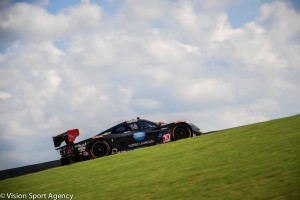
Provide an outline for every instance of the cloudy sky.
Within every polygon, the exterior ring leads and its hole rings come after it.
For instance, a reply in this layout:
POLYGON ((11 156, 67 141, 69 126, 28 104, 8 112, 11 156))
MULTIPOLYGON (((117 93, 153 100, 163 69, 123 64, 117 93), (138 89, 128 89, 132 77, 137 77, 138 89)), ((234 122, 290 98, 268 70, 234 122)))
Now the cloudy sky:
POLYGON ((285 0, 229 0, 225 1, 213 0, 154 0, 150 1, 130 0, 77 0, 73 1, 49 0, 14 1, 2 0, 0 6, 0 170, 59 159, 59 155, 54 149, 51 137, 69 129, 79 128, 81 132, 80 140, 90 137, 122 120, 132 119, 138 116, 155 121, 170 121, 180 119, 191 121, 197 125, 204 131, 223 129, 292 115, 299 114, 300 90, 300 24, 299 1, 285 0))

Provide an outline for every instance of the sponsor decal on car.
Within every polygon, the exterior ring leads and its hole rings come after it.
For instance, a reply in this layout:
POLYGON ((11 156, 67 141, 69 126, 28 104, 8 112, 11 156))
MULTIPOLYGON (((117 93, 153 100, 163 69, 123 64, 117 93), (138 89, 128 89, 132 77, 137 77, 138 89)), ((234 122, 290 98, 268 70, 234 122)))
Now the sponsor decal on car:
POLYGON ((141 141, 145 139, 145 132, 137 132, 133 134, 133 138, 137 141, 141 141))
POLYGON ((164 143, 172 141, 171 140, 171 135, 169 132, 168 134, 164 134, 162 137, 163 144, 164 143))
POLYGON ((153 140, 147 140, 149 141, 145 141, 131 144, 128 145, 129 148, 137 147, 146 145, 155 143, 155 141, 153 140))
POLYGON ((158 136, 158 141, 162 141, 161 140, 163 133, 161 131, 158 136))
POLYGON ((86 143, 82 143, 84 144, 79 144, 75 145, 75 148, 77 148, 79 152, 82 152, 86 150, 86 143))
POLYGON ((74 147, 70 146, 66 148, 67 153, 68 152, 72 152, 73 150, 73 148, 74 147))

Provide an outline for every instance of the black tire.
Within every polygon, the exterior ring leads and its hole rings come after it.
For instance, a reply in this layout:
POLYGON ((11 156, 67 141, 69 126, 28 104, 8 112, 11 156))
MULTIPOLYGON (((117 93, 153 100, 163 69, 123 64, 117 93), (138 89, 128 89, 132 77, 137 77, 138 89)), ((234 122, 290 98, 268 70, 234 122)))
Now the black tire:
POLYGON ((60 159, 61 163, 62 166, 71 164, 70 158, 68 157, 64 157, 60 159))
POLYGON ((89 147, 89 151, 92 158, 97 158, 105 156, 110 154, 110 147, 108 143, 106 141, 102 140, 96 140, 92 142, 89 147))
POLYGON ((191 130, 187 125, 181 124, 179 125, 178 125, 173 128, 172 135, 173 140, 178 140, 187 138, 191 137, 191 130))

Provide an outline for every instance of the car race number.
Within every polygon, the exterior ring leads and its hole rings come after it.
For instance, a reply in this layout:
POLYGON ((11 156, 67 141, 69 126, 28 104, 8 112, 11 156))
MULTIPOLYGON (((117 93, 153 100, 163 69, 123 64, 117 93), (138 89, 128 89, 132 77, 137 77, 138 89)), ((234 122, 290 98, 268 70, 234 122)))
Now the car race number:
POLYGON ((169 132, 168 134, 164 134, 162 137, 162 139, 163 143, 168 142, 172 141, 171 140, 171 135, 169 132))

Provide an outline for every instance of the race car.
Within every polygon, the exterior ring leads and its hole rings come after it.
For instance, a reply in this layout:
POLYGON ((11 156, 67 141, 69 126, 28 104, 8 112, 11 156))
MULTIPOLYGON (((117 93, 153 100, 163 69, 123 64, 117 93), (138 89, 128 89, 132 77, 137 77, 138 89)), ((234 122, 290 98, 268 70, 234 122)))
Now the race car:
POLYGON ((186 121, 178 121, 170 123, 158 122, 150 121, 138 118, 120 123, 90 138, 77 143, 73 143, 78 135, 79 137, 79 130, 75 129, 69 130, 63 133, 53 137, 54 146, 61 156, 61 164, 66 165, 78 161, 92 159, 128 151, 157 144, 165 143, 195 136, 201 135, 200 129, 195 125, 186 121), (60 147, 63 142, 67 143, 64 146, 60 147))

